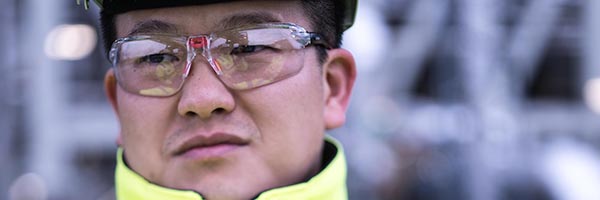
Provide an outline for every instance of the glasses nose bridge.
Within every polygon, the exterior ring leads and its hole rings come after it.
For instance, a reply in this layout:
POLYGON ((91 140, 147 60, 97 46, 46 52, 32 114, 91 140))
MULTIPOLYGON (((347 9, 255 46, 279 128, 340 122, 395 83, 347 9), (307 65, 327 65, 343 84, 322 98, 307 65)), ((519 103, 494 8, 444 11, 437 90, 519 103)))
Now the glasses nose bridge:
POLYGON ((188 44, 190 47, 192 49, 197 50, 195 49, 202 50, 208 46, 208 38, 209 37, 201 35, 203 36, 192 36, 188 38, 188 44))
POLYGON ((197 54, 200 54, 208 63, 211 67, 217 74, 217 75, 221 75, 222 74, 221 67, 215 62, 212 59, 209 52, 210 40, 210 36, 206 35, 202 35, 198 36, 190 36, 187 41, 188 45, 188 50, 191 55, 189 57, 188 62, 188 66, 186 72, 186 76, 188 75, 190 70, 191 70, 191 66, 197 54))
POLYGON ((199 54, 206 58, 205 53, 209 45, 209 40, 208 36, 201 35, 199 36, 192 36, 188 37, 187 44, 189 53, 192 54, 192 59, 189 61, 192 62, 195 56, 195 55, 199 54))

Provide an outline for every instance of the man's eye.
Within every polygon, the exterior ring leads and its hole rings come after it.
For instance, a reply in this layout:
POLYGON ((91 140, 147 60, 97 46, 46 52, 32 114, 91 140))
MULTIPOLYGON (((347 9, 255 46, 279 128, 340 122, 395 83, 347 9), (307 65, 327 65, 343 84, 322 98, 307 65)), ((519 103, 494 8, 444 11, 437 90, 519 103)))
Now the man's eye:
POLYGON ((165 62, 175 62, 179 61, 179 58, 173 55, 169 54, 162 53, 160 54, 153 54, 142 57, 138 59, 138 63, 142 63, 157 64, 165 62))
POLYGON ((265 50, 269 48, 268 46, 260 45, 241 45, 232 49, 231 53, 232 55, 239 54, 245 54, 256 53, 265 50))

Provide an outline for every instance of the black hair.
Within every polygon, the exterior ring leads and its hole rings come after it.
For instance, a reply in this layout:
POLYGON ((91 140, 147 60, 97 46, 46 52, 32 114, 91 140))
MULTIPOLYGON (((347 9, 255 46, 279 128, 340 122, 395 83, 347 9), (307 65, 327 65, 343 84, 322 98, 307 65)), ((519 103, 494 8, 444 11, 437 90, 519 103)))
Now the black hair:
MULTIPOLYGON (((342 35, 344 30, 343 23, 343 8, 340 8, 340 5, 335 3, 333 0, 302 0, 302 6, 306 15, 310 21, 313 28, 313 32, 321 33, 325 40, 331 47, 335 48, 339 48, 342 43, 342 35)), ((317 48, 320 63, 323 63, 327 57, 327 53, 326 49, 321 47, 322 48, 317 48)))
MULTIPOLYGON (((339 3, 335 3, 339 0, 301 0, 301 4, 305 13, 310 21, 313 29, 312 32, 320 33, 323 37, 326 43, 330 45, 333 48, 339 48, 342 43, 342 34, 344 30, 343 25, 343 9, 339 3)), ((112 44, 116 38, 115 13, 103 11, 100 12, 100 21, 102 36, 106 53, 109 53, 112 44)), ((323 63, 327 57, 327 52, 325 47, 321 47, 316 49, 318 50, 319 61, 323 63)))

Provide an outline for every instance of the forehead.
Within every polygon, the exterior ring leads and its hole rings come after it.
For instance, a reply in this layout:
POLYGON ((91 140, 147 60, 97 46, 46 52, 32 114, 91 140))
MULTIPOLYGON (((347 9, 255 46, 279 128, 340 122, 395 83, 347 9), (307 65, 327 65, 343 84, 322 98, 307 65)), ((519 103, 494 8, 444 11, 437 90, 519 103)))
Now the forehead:
POLYGON ((289 22, 297 24, 310 29, 309 23, 299 1, 253 1, 247 0, 227 3, 209 4, 210 5, 176 7, 155 9, 139 10, 129 12, 117 15, 115 21, 117 37, 123 37, 129 35, 147 32, 172 33, 186 35, 206 34, 212 32, 254 23, 275 22, 289 22))

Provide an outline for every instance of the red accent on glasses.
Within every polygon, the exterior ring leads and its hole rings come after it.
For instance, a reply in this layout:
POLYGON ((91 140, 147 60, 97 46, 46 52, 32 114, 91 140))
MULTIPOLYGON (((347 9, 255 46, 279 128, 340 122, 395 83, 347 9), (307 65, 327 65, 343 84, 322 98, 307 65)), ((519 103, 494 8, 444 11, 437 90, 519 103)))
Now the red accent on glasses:
POLYGON ((207 46, 207 41, 206 37, 195 37, 190 39, 189 43, 192 48, 197 49, 202 48, 207 46))

